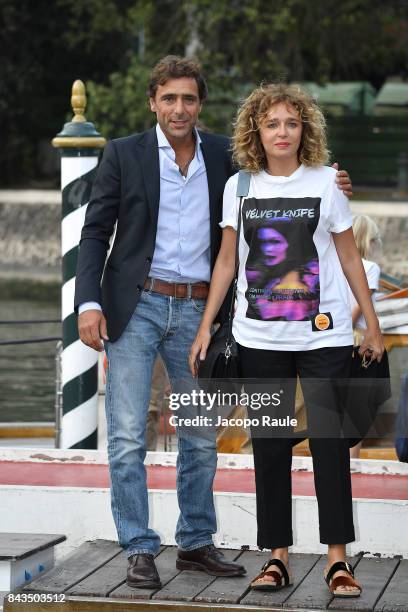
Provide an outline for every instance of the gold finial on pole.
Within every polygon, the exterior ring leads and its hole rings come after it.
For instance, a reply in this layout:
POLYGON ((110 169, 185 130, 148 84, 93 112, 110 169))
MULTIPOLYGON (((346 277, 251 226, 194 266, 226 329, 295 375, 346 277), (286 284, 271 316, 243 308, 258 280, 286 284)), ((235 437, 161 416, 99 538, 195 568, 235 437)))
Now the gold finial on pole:
POLYGON ((74 113, 74 117, 72 118, 72 122, 85 122, 86 120, 84 114, 87 102, 86 91, 84 83, 80 80, 76 80, 73 84, 72 89, 71 103, 74 113))
POLYGON ((72 120, 64 124, 63 128, 52 141, 52 145, 57 148, 66 149, 99 149, 105 147, 106 141, 96 129, 93 123, 86 120, 84 114, 87 102, 86 92, 84 83, 80 80, 77 80, 73 83, 71 97, 71 103, 74 114, 72 120))

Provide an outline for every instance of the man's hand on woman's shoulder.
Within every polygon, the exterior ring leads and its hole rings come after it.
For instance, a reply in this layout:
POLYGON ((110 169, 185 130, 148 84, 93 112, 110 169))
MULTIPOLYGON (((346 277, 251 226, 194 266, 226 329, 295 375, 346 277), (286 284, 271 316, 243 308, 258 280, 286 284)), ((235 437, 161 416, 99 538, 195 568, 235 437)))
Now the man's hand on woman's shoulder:
POLYGON ((352 187, 352 183, 349 175, 346 170, 339 170, 339 164, 337 163, 333 163, 332 167, 337 170, 336 179, 336 183, 341 190, 343 191, 346 196, 350 198, 353 194, 352 187))

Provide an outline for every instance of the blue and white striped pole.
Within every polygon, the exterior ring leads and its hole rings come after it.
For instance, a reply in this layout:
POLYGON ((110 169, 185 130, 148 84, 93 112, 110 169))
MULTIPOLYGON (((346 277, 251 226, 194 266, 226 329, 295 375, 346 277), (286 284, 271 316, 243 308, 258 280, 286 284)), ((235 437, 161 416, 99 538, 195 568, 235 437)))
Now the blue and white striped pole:
POLYGON ((63 410, 61 425, 60 448, 80 448, 97 449, 98 399, 98 353, 85 345, 79 340, 76 316, 74 312, 74 286, 80 237, 101 148, 105 145, 106 141, 95 129, 94 125, 85 119, 86 96, 84 84, 78 80, 73 83, 71 102, 74 113, 74 117, 52 141, 53 146, 59 148, 61 153, 62 225, 61 229, 62 251, 62 311, 63 333, 62 374, 63 410))

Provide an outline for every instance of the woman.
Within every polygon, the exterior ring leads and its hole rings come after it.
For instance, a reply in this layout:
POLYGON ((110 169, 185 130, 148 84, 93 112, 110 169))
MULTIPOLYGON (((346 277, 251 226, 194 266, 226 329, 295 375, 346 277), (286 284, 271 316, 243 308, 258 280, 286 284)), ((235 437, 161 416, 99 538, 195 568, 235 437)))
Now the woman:
MULTIPOLYGON (((379 229, 374 220, 365 215, 356 215, 353 219, 353 232, 356 244, 362 260, 373 302, 375 301, 375 294, 379 287, 379 282, 381 270, 376 260, 381 259, 381 251, 382 243, 379 229)), ((365 333, 366 324, 360 308, 349 288, 350 299, 352 311, 352 321, 354 332, 354 341, 355 345, 360 345, 365 333)), ((350 449, 350 458, 359 458, 362 445, 361 441, 350 449)))
MULTIPOLYGON (((381 253, 382 243, 379 229, 376 223, 369 217, 365 215, 356 215, 353 219, 353 232, 356 244, 362 260, 373 302, 375 301, 375 292, 378 291, 381 271, 377 262, 381 257, 381 253)), ((357 339, 359 343, 365 332, 366 324, 360 308, 350 290, 350 298, 352 309, 352 316, 353 328, 359 332, 357 339)))
MULTIPOLYGON (((353 570, 345 561, 345 545, 354 540, 348 442, 339 437, 327 437, 336 416, 338 393, 335 381, 348 378, 353 337, 346 278, 367 322, 367 331, 360 351, 380 360, 384 349, 363 266, 353 238, 352 221, 347 199, 335 186, 335 170, 324 165, 328 159, 324 119, 318 107, 308 95, 297 87, 280 84, 260 87, 247 98, 238 113, 233 142, 235 161, 251 175, 249 194, 242 205, 242 230, 240 235, 237 301, 233 332, 238 344, 243 378, 301 379, 308 412, 308 423, 317 433, 310 441, 319 514, 320 541, 328 545, 328 560, 324 575, 330 590, 335 596, 360 596, 361 588, 353 577, 353 570), (265 226, 265 219, 272 229, 284 217, 291 229, 285 240, 296 245, 297 268, 301 285, 309 275, 318 302, 308 317, 301 317, 291 306, 308 300, 304 287, 298 287, 299 280, 269 289, 264 262, 256 263, 256 254, 259 250, 259 229, 265 226), (268 301, 279 311, 279 316, 263 317, 262 309, 251 302, 258 300, 268 301), (251 293, 247 267, 252 275, 259 273, 263 278, 264 286, 251 293), (309 384, 311 380, 320 384, 324 375, 323 386, 309 384)), ((253 437, 253 445, 257 499, 258 547, 271 549, 271 558, 251 584, 252 588, 275 590, 291 583, 288 548, 292 544, 291 505, 291 469, 292 439, 253 437)), ((196 358, 204 359, 211 336, 211 325, 233 279, 237 221, 239 202, 236 197, 237 174, 227 181, 224 194, 222 246, 215 266, 205 312, 190 354, 190 368, 196 374, 196 358)), ((291 384, 290 404, 294 403, 295 387, 291 384)), ((293 410, 291 405, 281 403, 287 414, 293 410)))

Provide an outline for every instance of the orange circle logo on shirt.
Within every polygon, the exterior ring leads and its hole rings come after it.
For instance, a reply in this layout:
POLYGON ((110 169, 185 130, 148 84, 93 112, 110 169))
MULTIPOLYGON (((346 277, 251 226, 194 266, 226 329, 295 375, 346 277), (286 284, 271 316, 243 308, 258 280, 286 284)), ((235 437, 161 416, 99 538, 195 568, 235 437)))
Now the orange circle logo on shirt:
POLYGON ((328 329, 330 325, 330 320, 328 316, 324 314, 318 314, 315 318, 314 322, 317 329, 322 330, 322 331, 328 329))

